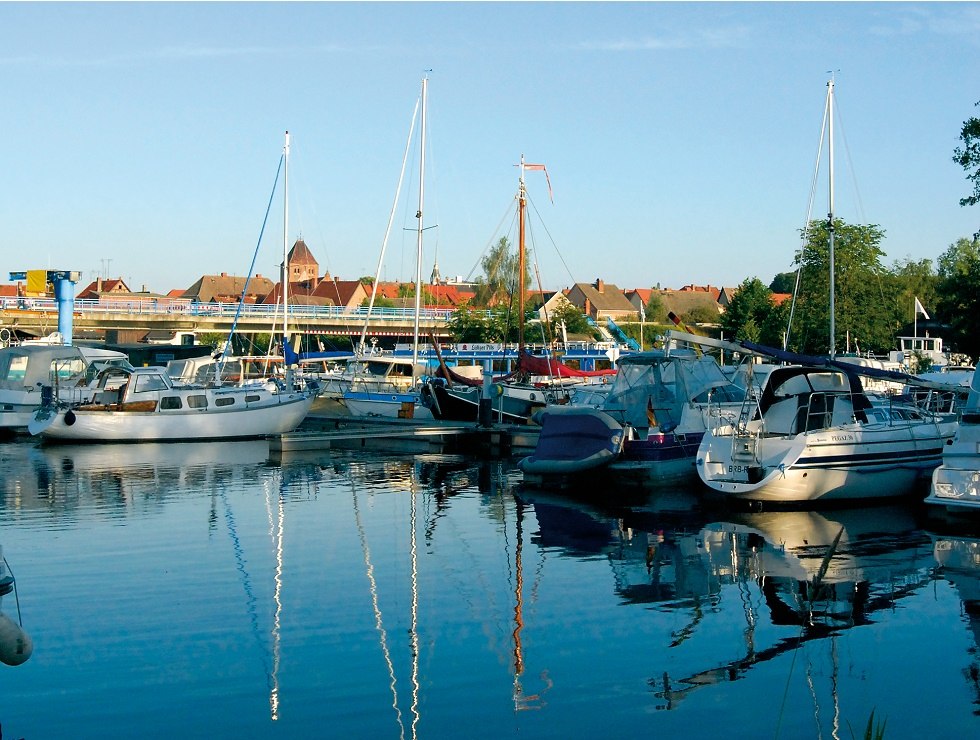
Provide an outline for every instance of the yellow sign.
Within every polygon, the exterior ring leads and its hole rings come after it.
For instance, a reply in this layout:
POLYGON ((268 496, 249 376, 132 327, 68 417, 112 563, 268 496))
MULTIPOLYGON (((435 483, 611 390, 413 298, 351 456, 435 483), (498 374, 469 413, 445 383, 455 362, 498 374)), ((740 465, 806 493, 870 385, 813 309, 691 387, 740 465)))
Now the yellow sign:
POLYGON ((47 270, 31 270, 26 273, 27 282, 26 285, 26 294, 43 295, 47 292, 47 270))

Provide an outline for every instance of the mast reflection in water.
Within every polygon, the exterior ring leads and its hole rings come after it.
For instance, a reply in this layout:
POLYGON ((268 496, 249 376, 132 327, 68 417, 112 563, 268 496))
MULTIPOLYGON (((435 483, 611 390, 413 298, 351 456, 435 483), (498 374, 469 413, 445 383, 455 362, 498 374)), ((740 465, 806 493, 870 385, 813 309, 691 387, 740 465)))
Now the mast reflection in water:
POLYGON ((887 737, 980 732, 980 666, 977 659, 980 586, 980 531, 952 534, 925 529, 912 509, 895 506, 840 511, 733 514, 704 507, 697 489, 668 491, 628 505, 599 504, 520 486, 520 474, 510 464, 438 455, 399 457, 328 451, 271 459, 266 442, 46 447, 16 440, 0 446, 0 546, 17 571, 20 612, 33 640, 33 658, 14 668, 0 665, 0 728, 15 737, 456 737, 587 737, 661 731, 695 739, 737 727, 740 736, 837 737, 862 734, 871 713, 887 724, 887 737))

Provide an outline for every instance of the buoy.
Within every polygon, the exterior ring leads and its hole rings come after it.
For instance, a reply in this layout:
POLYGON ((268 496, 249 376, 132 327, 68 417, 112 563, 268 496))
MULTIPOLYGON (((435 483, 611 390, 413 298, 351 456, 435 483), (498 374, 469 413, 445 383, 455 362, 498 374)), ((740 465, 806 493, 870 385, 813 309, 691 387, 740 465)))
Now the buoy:
POLYGON ((33 650, 33 644, 31 638, 19 625, 14 622, 5 614, 0 611, 0 662, 10 666, 17 666, 22 664, 30 658, 33 650))

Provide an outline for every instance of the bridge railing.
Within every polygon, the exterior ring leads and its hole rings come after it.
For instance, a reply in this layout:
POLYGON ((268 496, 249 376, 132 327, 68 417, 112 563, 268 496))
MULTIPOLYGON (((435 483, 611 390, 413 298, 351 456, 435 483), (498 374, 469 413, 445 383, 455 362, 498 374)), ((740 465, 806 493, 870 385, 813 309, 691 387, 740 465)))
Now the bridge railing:
MULTIPOLYGON (((233 318, 239 310, 239 303, 210 303, 153 299, 117 300, 75 299, 74 311, 78 313, 178 315, 233 318)), ((290 319, 327 319, 362 323, 367 316, 367 308, 361 307, 350 309, 340 306, 308 305, 290 305, 289 310, 290 319)), ((56 300, 49 298, 1 298, 0 308, 48 312, 57 311, 56 300)), ((414 319, 414 308, 375 307, 371 312, 371 322, 403 322, 414 319)), ((244 318, 265 318, 272 320, 277 314, 281 314, 281 307, 273 304, 242 304, 240 315, 244 318)), ((427 308, 420 311, 420 320, 442 322, 449 321, 455 309, 443 308, 427 308)))

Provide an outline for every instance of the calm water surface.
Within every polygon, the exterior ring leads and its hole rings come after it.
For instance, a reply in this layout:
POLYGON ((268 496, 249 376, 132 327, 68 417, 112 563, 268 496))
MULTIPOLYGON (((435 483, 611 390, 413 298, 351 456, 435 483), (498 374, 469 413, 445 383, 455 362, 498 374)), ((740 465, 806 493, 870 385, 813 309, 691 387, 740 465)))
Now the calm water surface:
MULTIPOLYGON (((271 460, 266 442, 48 447, 17 441, 0 444, 0 544, 17 580, 21 618, 34 643, 34 656, 19 668, 0 665, 0 727, 7 738, 456 738, 575 738, 644 736, 860 738, 871 712, 887 721, 886 737, 980 736, 980 539, 931 529, 909 508, 894 506, 836 512, 735 514, 703 506, 696 491, 666 491, 628 506, 617 503, 613 485, 590 502, 523 487, 511 464, 442 456, 399 457, 326 451, 271 460), (828 560, 830 545, 843 529, 839 545, 828 560)), ((3 613, 16 621, 17 607, 12 593, 0 601, 3 613)))

